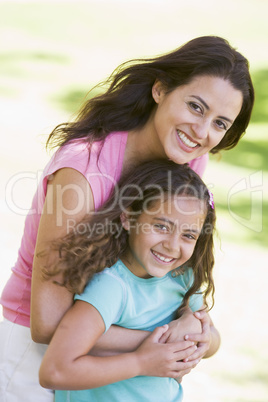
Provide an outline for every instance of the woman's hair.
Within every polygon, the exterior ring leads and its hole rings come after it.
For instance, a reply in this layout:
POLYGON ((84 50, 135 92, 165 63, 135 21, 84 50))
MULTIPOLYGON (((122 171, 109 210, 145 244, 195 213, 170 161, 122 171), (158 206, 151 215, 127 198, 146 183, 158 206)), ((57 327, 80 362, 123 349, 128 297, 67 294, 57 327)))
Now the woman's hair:
POLYGON ((130 211, 131 217, 137 218, 143 211, 149 209, 158 201, 163 202, 174 196, 194 197, 204 201, 206 217, 192 256, 183 266, 179 267, 179 274, 187 267, 193 268, 194 278, 193 283, 185 295, 183 307, 187 305, 190 296, 199 291, 201 286, 204 286, 204 301, 209 294, 214 294, 214 284, 212 276, 212 269, 214 264, 213 247, 213 235, 215 224, 215 211, 211 199, 211 194, 199 176, 186 165, 178 165, 171 161, 165 160, 157 160, 144 163, 134 168, 122 177, 108 201, 95 213, 86 217, 68 234, 64 238, 52 243, 51 248, 59 252, 59 260, 48 269, 44 269, 45 277, 52 277, 59 274, 63 280, 61 284, 74 293, 81 293, 87 283, 95 273, 102 271, 105 267, 111 267, 122 255, 126 251, 128 244, 128 232, 124 230, 121 221, 122 212, 130 211))
POLYGON ((195 77, 202 76, 220 77, 230 82, 233 87, 241 92, 243 96, 242 107, 238 116, 219 144, 210 151, 214 154, 220 150, 233 148, 237 143, 245 131, 249 123, 254 101, 254 91, 249 71, 249 67, 247 59, 234 49, 225 39, 214 36, 204 36, 192 40, 176 50, 156 58, 134 60, 124 63, 116 69, 103 85, 107 88, 105 92, 88 100, 81 109, 75 121, 58 125, 49 136, 47 145, 61 146, 71 140, 82 139, 90 145, 96 141, 103 141, 108 134, 114 131, 127 131, 142 128, 150 117, 156 105, 152 95, 152 87, 157 80, 161 82, 167 94, 182 85, 189 84, 195 77))

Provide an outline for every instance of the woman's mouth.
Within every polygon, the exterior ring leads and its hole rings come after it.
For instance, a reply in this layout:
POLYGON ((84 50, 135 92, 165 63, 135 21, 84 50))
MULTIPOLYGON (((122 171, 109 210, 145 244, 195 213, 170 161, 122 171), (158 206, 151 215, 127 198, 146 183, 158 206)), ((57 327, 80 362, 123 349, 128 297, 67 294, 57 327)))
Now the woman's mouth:
POLYGON ((192 149, 197 147, 198 146, 200 145, 196 142, 194 142, 187 137, 184 133, 179 130, 177 130, 177 134, 182 143, 187 147, 192 149))

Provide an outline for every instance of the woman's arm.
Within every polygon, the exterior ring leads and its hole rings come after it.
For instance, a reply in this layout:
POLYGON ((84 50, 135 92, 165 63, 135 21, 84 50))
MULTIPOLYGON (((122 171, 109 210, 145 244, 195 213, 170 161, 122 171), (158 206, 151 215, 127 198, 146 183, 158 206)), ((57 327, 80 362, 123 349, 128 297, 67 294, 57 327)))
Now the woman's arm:
MULTIPOLYGON (((46 250, 50 242, 64 235, 89 212, 94 210, 94 205, 92 191, 87 181, 83 175, 74 169, 64 168, 56 172, 48 183, 47 192, 44 206, 40 221, 33 264, 31 300, 31 332, 33 340, 40 343, 49 343, 50 340, 58 324, 66 311, 70 308, 73 303, 73 295, 65 288, 57 285, 53 283, 54 278, 47 280, 43 278, 42 269, 48 263, 47 256, 44 257, 38 256, 38 253, 46 250)), ((49 259, 57 258, 56 252, 53 256, 50 252, 49 259)))
MULTIPOLYGON (((147 338, 150 333, 149 331, 133 330, 115 326, 111 326, 106 333, 102 335, 95 345, 91 352, 91 353, 99 356, 104 355, 113 355, 113 354, 129 352, 136 350, 141 343, 147 338)), ((169 343, 184 340, 185 335, 190 333, 193 334, 202 333, 202 327, 199 319, 195 317, 191 309, 187 307, 180 319, 175 320, 169 323, 169 328, 162 336, 160 340, 161 343, 169 343)))
POLYGON ((68 311, 59 325, 43 359, 39 374, 40 382, 43 387, 55 389, 87 389, 99 387, 136 376, 142 375, 144 376, 177 377, 180 370, 188 368, 191 364, 180 361, 191 355, 196 347, 193 342, 185 341, 169 344, 162 344, 157 341, 168 326, 157 328, 141 345, 135 352, 121 354, 116 356, 102 357, 91 356, 87 354, 97 340, 106 328, 99 312, 89 303, 82 301, 76 301, 73 307, 68 311))
MULTIPOLYGON (((73 304, 73 295, 65 288, 55 284, 53 281, 58 279, 60 283, 60 278, 44 279, 42 273, 42 268, 48 263, 47 256, 43 257, 37 254, 47 249, 50 242, 64 235, 89 212, 94 210, 94 201, 92 192, 89 184, 84 176, 76 170, 68 168, 63 168, 56 172, 48 183, 47 192, 44 206, 40 221, 33 264, 32 281, 31 308, 31 331, 32 337, 35 342, 47 344, 49 343, 60 321, 65 313, 73 304)), ((135 350, 149 334, 148 332, 131 330, 117 327, 111 327, 107 333, 99 341, 94 349, 97 355, 121 353, 135 350)), ((57 254, 50 255, 50 260, 57 258, 57 254)))
POLYGON ((100 356, 110 356, 122 353, 132 352, 136 350, 141 344, 151 333, 150 331, 138 330, 130 329, 112 325, 106 333, 102 334, 93 347, 90 352, 91 355, 100 356))

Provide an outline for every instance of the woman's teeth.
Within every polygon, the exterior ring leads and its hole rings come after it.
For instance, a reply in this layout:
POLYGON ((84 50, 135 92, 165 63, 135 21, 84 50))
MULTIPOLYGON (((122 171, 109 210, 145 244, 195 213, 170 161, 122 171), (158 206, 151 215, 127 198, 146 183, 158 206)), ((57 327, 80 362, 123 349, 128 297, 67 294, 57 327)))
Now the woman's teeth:
POLYGON ((187 146, 193 148, 197 146, 198 144, 193 142, 186 137, 186 135, 178 130, 177 129, 177 133, 182 142, 187 146))
POLYGON ((168 258, 164 257, 156 252, 154 251, 151 252, 159 259, 164 262, 170 262, 175 258, 168 258))

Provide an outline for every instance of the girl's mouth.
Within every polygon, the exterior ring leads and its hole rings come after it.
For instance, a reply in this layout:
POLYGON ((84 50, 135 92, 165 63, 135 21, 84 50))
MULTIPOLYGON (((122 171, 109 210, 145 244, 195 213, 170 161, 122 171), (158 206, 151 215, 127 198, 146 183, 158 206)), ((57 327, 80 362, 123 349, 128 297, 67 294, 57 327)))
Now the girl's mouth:
POLYGON ((152 253, 156 259, 162 261, 160 262, 169 263, 175 260, 175 258, 171 257, 167 257, 153 250, 151 250, 152 253))
POLYGON ((192 149, 197 147, 200 145, 196 142, 194 142, 187 137, 184 133, 179 130, 177 130, 177 135, 182 143, 187 147, 192 149))

